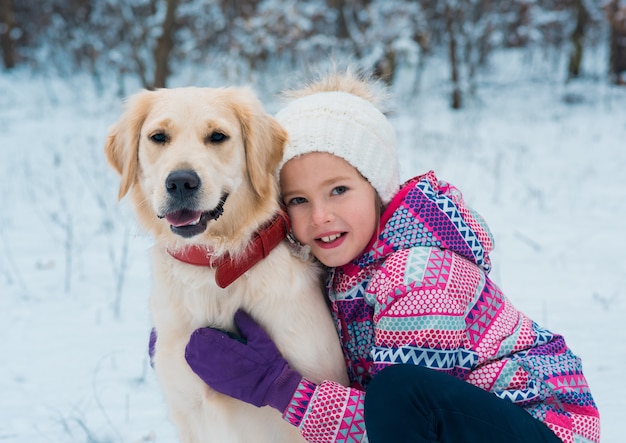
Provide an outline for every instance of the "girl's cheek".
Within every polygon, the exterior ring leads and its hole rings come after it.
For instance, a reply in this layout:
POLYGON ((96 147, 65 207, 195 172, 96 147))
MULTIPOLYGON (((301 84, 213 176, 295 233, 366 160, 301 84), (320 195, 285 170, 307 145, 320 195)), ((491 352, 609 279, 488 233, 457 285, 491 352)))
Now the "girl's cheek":
POLYGON ((290 217, 292 229, 293 234, 299 242, 304 243, 305 241, 305 237, 307 222, 306 217, 298 211, 292 211, 294 212, 293 216, 290 212, 290 217))

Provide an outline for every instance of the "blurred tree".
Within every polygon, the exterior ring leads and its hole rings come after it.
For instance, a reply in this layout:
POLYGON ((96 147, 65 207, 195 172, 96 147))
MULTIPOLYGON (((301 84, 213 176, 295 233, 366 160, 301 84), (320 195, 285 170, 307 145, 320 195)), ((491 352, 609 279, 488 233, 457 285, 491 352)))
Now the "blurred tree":
POLYGON ((618 0, 610 0, 605 7, 605 11, 610 25, 610 46, 609 69, 610 76, 615 84, 626 85, 626 79, 622 78, 622 73, 626 72, 626 5, 618 0))
POLYGON ((0 0, 0 48, 2 51, 3 62, 6 69, 11 69, 15 67, 16 63, 16 54, 13 39, 13 33, 16 28, 13 4, 13 0, 0 0))
POLYGON ((345 14, 346 6, 346 0, 328 0, 328 7, 337 11, 336 28, 335 32, 335 36, 339 39, 345 39, 349 38, 348 27, 345 14))
POLYGON ((590 17, 585 4, 584 0, 574 0, 574 5, 576 20, 576 24, 570 38, 571 38, 572 49, 570 55, 568 69, 568 80, 579 77, 580 75, 582 59, 583 59, 584 47, 585 32, 589 22, 590 17))
POLYGON ((459 3, 452 1, 446 1, 445 6, 445 16, 446 30, 448 41, 448 54, 450 66, 450 71, 452 87, 451 100, 450 104, 453 109, 460 109, 462 106, 462 95, 460 83, 458 47, 458 30, 457 26, 461 23, 460 16, 462 11, 459 8, 459 3))
MULTIPOLYGON (((383 0, 373 0, 367 8, 367 14, 362 14, 366 20, 362 26, 361 38, 355 40, 360 52, 366 69, 372 69, 374 76, 379 78, 390 86, 397 82, 400 70, 412 70, 417 71, 421 69, 424 56, 428 49, 428 28, 425 14, 418 2, 401 0, 392 2, 383 0)), ((416 79, 420 76, 416 71, 412 77, 416 79)), ((411 90, 417 90, 417 85, 412 85, 411 90)))
POLYGON ((503 23, 497 19, 502 16, 502 11, 498 9, 501 3, 490 0, 446 0, 439 11, 445 24, 445 40, 450 70, 451 90, 451 99, 450 104, 453 109, 459 109, 463 106, 464 94, 474 94, 476 89, 476 78, 479 73, 480 69, 488 65, 489 57, 494 47, 501 44, 494 36, 495 31, 499 29, 502 35, 503 23))
MULTIPOLYGON (((78 71, 90 73, 100 88, 117 75, 120 95, 125 93, 126 80, 131 79, 148 88, 163 87, 182 69, 191 68, 203 73, 209 71, 229 81, 254 81, 309 69, 332 58, 338 62, 349 61, 373 73, 391 86, 399 86, 407 93, 417 91, 421 70, 433 56, 444 56, 450 69, 451 107, 462 107, 466 95, 473 95, 480 78, 487 70, 493 51, 513 47, 543 52, 554 57, 556 67, 561 68, 564 57, 570 56, 572 76, 580 72, 583 51, 607 29, 606 20, 600 22, 598 0, 513 0, 506 2, 490 0, 103 0, 0 0, 0 39, 5 65, 23 63, 41 70, 55 69, 63 75, 78 71), (580 11, 578 27, 573 15, 575 5, 590 13, 589 19, 580 11)), ((612 73, 620 66, 621 55, 620 19, 613 19, 612 73)), ((616 5, 620 0, 601 0, 616 5)))
POLYGON ((161 34, 157 40, 154 52, 154 62, 155 68, 154 79, 152 84, 152 88, 162 88, 166 87, 167 78, 170 73, 169 66, 169 58, 174 45, 174 35, 176 31, 176 11, 180 0, 167 0, 165 17, 161 26, 162 30, 161 34))

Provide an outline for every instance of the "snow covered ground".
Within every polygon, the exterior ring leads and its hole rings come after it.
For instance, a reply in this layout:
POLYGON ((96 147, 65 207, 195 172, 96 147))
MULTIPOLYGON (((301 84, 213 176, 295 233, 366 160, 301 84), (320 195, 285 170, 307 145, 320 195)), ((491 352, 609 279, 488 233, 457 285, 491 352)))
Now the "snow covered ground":
MULTIPOLYGON (((97 94, 89 81, 81 77, 62 79, 19 72, 0 75, 0 309, 0 442, 174 442, 177 436, 167 417, 161 393, 146 357, 147 338, 150 327, 147 304, 151 276, 146 254, 151 240, 138 230, 127 202, 117 203, 117 176, 107 167, 102 150, 108 127, 118 118, 121 108, 115 85, 104 84, 111 93, 97 94)), ((626 386, 622 373, 626 364, 626 238, 623 231, 626 215, 626 89, 588 80, 565 85, 510 59, 501 64, 491 80, 479 86, 479 97, 461 112, 448 109, 446 72, 431 68, 416 99, 399 102, 399 110, 392 120, 399 134, 403 179, 434 168, 440 178, 456 184, 464 193, 465 199, 487 219, 497 240, 492 275, 519 308, 553 331, 563 334, 581 359, 601 413, 603 443, 622 443, 621 428, 626 420, 626 386)), ((279 103, 270 102, 267 108, 276 112, 279 103)))

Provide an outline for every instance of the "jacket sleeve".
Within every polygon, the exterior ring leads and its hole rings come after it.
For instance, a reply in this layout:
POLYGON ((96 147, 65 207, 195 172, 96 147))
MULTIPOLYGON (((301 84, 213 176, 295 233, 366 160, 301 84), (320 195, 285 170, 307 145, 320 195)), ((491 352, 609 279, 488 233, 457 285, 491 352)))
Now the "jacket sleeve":
POLYGON ((303 378, 282 417, 291 424, 298 427, 303 437, 310 443, 358 442, 365 443, 367 439, 363 412, 365 393, 357 389, 345 387, 335 382, 325 381, 318 385, 303 378))

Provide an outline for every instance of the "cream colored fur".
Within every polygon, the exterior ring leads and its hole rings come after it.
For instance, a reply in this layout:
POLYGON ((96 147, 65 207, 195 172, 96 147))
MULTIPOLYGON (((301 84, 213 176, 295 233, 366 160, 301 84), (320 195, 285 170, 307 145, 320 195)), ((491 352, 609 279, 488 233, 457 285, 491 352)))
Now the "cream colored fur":
POLYGON ((254 232, 280 210, 274 171, 281 158, 286 134, 273 118, 266 113, 253 93, 245 88, 176 88, 141 92, 131 97, 121 118, 111 129, 105 148, 108 161, 121 176, 119 198, 130 193, 140 225, 156 240, 152 252, 154 282, 150 305, 157 336, 154 364, 182 443, 304 442, 298 430, 283 420, 279 412, 269 407, 258 408, 215 392, 207 386, 191 371, 184 358, 184 349, 193 330, 207 325, 234 331, 233 315, 237 309, 244 308, 266 329, 292 367, 312 381, 332 380, 347 384, 347 376, 338 338, 322 294, 317 269, 292 255, 284 241, 270 255, 225 289, 216 286, 213 269, 181 263, 166 252, 190 244, 202 244, 234 256, 244 250, 254 232), (205 212, 217 207, 221 194, 229 193, 222 217, 209 221, 203 233, 187 238, 174 233, 163 216, 169 202, 165 182, 168 175, 176 170, 193 170, 202 181, 196 203, 205 212), (227 135, 225 141, 215 143, 210 137, 216 133, 227 135), (154 134, 166 135, 166 143, 155 143, 154 134))

